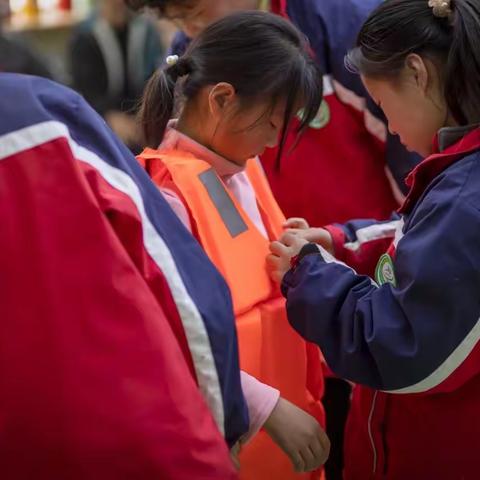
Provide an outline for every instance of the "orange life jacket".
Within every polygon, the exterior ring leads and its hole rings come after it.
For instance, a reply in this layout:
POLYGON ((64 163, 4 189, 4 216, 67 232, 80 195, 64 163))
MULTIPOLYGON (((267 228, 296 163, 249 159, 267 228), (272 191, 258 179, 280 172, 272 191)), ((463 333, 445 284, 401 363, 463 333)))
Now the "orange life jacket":
MULTIPOLYGON (((280 390, 282 396, 312 414, 323 422, 323 411, 320 400, 323 389, 319 352, 316 346, 308 345, 289 325, 286 317, 285 302, 277 286, 270 279, 264 266, 269 250, 269 240, 277 239, 281 234, 285 219, 273 196, 261 167, 254 159, 248 162, 246 172, 255 191, 258 205, 269 239, 262 235, 210 165, 189 153, 178 151, 158 151, 147 149, 139 157, 154 181, 160 187, 172 188, 172 181, 189 214, 193 232, 209 257, 223 275, 231 290, 238 334, 241 368, 261 381, 280 390)), ((242 451, 240 476, 244 480, 281 480, 318 478, 318 474, 299 475, 294 473, 289 460, 264 432, 260 432, 242 451)))

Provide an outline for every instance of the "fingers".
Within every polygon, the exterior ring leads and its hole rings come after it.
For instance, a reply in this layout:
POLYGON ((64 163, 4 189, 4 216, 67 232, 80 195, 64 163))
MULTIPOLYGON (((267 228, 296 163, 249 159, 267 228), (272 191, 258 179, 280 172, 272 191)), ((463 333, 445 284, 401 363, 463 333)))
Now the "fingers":
POLYGON ((314 454, 312 450, 308 446, 306 447, 300 451, 300 455, 303 461, 304 467, 303 472, 308 472, 316 469, 317 467, 317 463, 318 463, 314 454))
POLYGON ((283 225, 284 228, 303 229, 309 228, 308 222, 303 218, 297 217, 292 217, 294 218, 289 218, 283 225))
POLYGON ((279 240, 277 240, 285 246, 288 247, 294 246, 299 240, 298 236, 295 235, 291 233, 283 233, 279 240))
POLYGON ((269 254, 266 258, 267 269, 270 271, 272 271, 276 269, 279 265, 279 257, 273 254, 269 254))
POLYGON ((325 431, 321 428, 319 428, 317 436, 317 438, 320 443, 322 447, 327 453, 327 459, 330 452, 331 444, 329 439, 325 431))
POLYGON ((308 242, 293 233, 289 232, 284 232, 278 240, 271 243, 270 248, 271 252, 278 255, 286 255, 291 253, 288 247, 297 247, 298 245, 302 245, 308 242))
MULTIPOLYGON (((321 441, 321 436, 313 437, 311 441, 298 453, 303 462, 303 472, 310 472, 316 470, 326 463, 328 459, 330 451, 330 443, 327 436, 324 434, 321 441)), ((319 431, 324 432, 320 428, 319 431)))
POLYGON ((290 268, 291 259, 298 254, 302 247, 309 242, 299 237, 285 232, 280 239, 271 243, 269 247, 271 254, 267 256, 266 263, 267 269, 272 279, 276 282, 281 283, 284 275, 290 268))
POLYGON ((281 283, 285 272, 282 266, 282 262, 280 258, 275 255, 271 254, 267 256, 266 261, 267 270, 272 280, 278 283, 281 283))
POLYGON ((267 270, 271 272, 282 269, 281 268, 281 260, 278 256, 274 254, 271 254, 266 257, 266 262, 267 270))
POLYGON ((284 230, 284 233, 287 233, 293 235, 301 235, 303 234, 305 229, 292 228, 288 228, 284 230))
POLYGON ((289 456, 294 468, 296 473, 301 473, 305 471, 305 463, 302 456, 301 456, 299 452, 294 452, 289 455, 289 456))
POLYGON ((327 447, 322 444, 318 438, 315 438, 312 442, 309 447, 314 458, 314 463, 311 470, 317 469, 326 463, 328 459, 330 451, 330 447, 329 442, 327 447))
POLYGON ((272 254, 278 256, 276 257, 281 257, 287 255, 288 253, 288 249, 283 243, 281 238, 279 241, 275 241, 271 243, 269 247, 272 254))

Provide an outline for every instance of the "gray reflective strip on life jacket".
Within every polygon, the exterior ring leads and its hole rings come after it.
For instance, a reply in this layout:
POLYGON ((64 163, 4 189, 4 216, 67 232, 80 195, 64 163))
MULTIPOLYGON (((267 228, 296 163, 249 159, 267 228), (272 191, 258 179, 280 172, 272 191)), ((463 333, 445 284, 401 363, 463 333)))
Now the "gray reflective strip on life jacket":
POLYGON ((248 227, 236 207, 221 181, 218 177, 213 168, 212 168, 198 175, 200 180, 206 189, 212 201, 215 206, 232 238, 233 238, 248 230, 248 227))

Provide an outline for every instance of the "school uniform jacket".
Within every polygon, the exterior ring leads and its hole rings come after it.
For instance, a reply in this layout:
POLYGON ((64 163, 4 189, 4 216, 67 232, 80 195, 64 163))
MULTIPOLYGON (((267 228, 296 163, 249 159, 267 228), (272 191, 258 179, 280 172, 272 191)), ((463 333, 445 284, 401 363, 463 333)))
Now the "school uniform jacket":
POLYGON ((225 282, 172 211, 136 160, 78 94, 49 81, 20 75, 0 74, 0 271, 0 469, 3 480, 52 479, 232 479, 236 478, 226 444, 233 445, 248 429, 248 418, 240 384, 237 344, 231 298, 225 282))
POLYGON ((331 369, 338 375, 361 385, 351 414, 346 446, 346 479, 478 479, 480 459, 478 454, 480 382, 480 128, 474 128, 452 143, 459 130, 447 129, 440 132, 436 153, 422 162, 409 176, 410 191, 396 221, 382 223, 356 222, 328 227, 334 238, 336 259, 324 252, 307 255, 284 278, 283 285, 290 323, 305 338, 319 345, 331 369), (357 275, 353 269, 339 262, 344 259, 352 268, 370 259, 377 263, 375 278, 357 275))

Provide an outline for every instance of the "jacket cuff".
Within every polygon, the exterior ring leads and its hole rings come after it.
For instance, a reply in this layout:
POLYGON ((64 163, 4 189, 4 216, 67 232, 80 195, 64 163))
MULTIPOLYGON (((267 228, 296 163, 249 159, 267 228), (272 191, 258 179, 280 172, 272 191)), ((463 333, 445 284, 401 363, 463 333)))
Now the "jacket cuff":
POLYGON ((329 232, 332 237, 333 249, 335 257, 340 260, 344 260, 345 250, 344 246, 346 242, 346 237, 345 233, 342 228, 336 225, 328 225, 323 228, 329 232))
POLYGON ((295 271, 305 257, 313 255, 318 255, 324 261, 321 251, 321 249, 317 244, 313 243, 308 243, 303 246, 298 255, 297 255, 291 259, 291 268, 285 275, 282 282, 281 287, 281 292, 284 297, 287 298, 288 290, 291 286, 290 282, 290 278, 294 275, 295 271))

